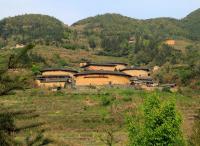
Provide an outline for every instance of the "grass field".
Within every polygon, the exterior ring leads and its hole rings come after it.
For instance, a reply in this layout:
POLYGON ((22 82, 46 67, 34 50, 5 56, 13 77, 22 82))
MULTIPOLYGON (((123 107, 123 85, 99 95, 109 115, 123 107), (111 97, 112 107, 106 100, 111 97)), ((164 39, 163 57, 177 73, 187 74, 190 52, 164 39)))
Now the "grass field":
MULTIPOLYGON (((41 128, 47 129, 45 135, 54 141, 53 145, 66 146, 64 145, 77 146, 100 146, 106 145, 99 138, 105 136, 105 131, 111 128, 115 129, 114 136, 116 146, 121 146, 126 145, 127 141, 126 120, 128 114, 134 111, 135 108, 141 105, 145 97, 153 94, 157 94, 163 99, 175 98, 177 102, 177 107, 183 118, 183 130, 186 137, 191 133, 192 124, 195 113, 200 106, 200 98, 196 97, 188 97, 175 93, 169 93, 157 91, 151 92, 137 90, 130 88, 126 89, 118 88, 104 88, 100 89, 75 89, 77 90, 66 89, 63 91, 55 92, 39 89, 34 89, 23 91, 19 91, 14 94, 0 97, 0 105, 2 109, 6 109, 11 111, 26 110, 35 110, 35 113, 41 115, 38 117, 33 119, 23 120, 17 120, 16 122, 19 127, 28 123, 41 122, 45 123, 41 128)), ((20 133, 16 139, 21 140, 25 138, 23 137, 37 129, 29 130, 20 133)))

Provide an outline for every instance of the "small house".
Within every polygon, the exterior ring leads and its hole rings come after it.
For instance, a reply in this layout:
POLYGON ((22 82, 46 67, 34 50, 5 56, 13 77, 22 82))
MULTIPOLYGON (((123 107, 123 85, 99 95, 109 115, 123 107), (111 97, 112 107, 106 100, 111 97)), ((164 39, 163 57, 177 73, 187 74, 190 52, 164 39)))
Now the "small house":
POLYGON ((26 46, 22 44, 16 44, 15 46, 16 50, 18 48, 22 48, 26 46))
POLYGON ((176 43, 176 41, 172 39, 168 39, 170 40, 166 40, 165 43, 166 44, 172 46, 174 46, 176 43))
POLYGON ((101 70, 97 71, 87 71, 73 75, 75 76, 75 84, 78 86, 87 86, 91 85, 95 86, 110 85, 128 85, 130 84, 130 80, 129 79, 131 76, 121 72, 110 71, 106 71, 101 70))
POLYGON ((152 78, 150 77, 132 77, 131 79, 130 77, 131 85, 140 86, 144 85, 148 87, 153 86, 154 86, 154 82, 152 78))
POLYGON ((121 70, 120 71, 133 77, 146 77, 150 76, 150 69, 145 67, 128 67, 130 68, 125 68, 121 70))
POLYGON ((59 75, 60 76, 53 75, 47 76, 49 75, 45 75, 41 76, 37 76, 36 79, 36 86, 46 88, 63 88, 72 83, 72 78, 70 76, 62 75, 63 76, 59 75))
POLYGON ((76 71, 71 69, 57 68, 47 68, 49 69, 45 69, 41 70, 41 75, 36 77, 36 86, 40 87, 51 88, 63 88, 70 84, 72 84, 74 79, 74 74, 79 73, 76 71))

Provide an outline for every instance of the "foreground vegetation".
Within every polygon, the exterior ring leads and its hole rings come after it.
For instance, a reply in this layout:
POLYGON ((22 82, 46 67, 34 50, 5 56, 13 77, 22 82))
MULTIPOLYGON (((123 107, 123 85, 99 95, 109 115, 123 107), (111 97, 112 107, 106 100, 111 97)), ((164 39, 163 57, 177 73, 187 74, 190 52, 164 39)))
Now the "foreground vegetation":
MULTIPOLYGON (((153 92, 148 92, 139 90, 112 88, 103 89, 88 89, 66 90, 55 92, 51 92, 47 90, 34 89, 23 91, 19 91, 10 95, 2 96, 0 99, 1 109, 7 109, 10 111, 33 110, 40 116, 35 120, 46 123, 42 127, 46 129, 45 136, 54 141, 54 145, 92 145, 104 145, 106 140, 110 139, 107 134, 111 131, 113 138, 112 144, 117 145, 124 145, 128 144, 127 116, 135 114, 136 108, 140 107, 146 97, 157 94, 163 100, 171 98, 176 99, 177 107, 183 116, 183 132, 186 139, 192 134, 192 121, 194 120, 193 116, 195 115, 200 104, 199 98, 195 97, 188 97, 175 93, 169 93, 157 91, 153 92)), ((39 129, 35 128, 27 131, 18 133, 15 139, 22 142, 30 133, 39 129)), ((16 122, 18 126, 30 123, 30 121, 25 120, 21 121, 17 120, 16 122)), ((34 118, 31 123, 34 123, 34 118)))

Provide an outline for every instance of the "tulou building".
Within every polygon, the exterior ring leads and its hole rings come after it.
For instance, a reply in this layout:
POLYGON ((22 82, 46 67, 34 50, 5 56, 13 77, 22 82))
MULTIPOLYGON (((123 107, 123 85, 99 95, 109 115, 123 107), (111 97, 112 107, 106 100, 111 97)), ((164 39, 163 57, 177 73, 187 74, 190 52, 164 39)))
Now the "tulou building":
POLYGON ((50 69, 45 69, 41 70, 41 75, 36 77, 36 86, 46 88, 63 88, 69 85, 71 85, 74 79, 74 74, 79 72, 77 72, 77 71, 69 69, 57 68, 50 68, 52 69, 48 68, 50 69))
POLYGON ((125 86, 133 85, 131 86, 142 86, 146 85, 147 87, 154 86, 154 84, 153 80, 150 76, 150 70, 149 68, 141 67, 127 67, 127 63, 106 63, 102 64, 94 63, 81 63, 80 66, 84 71, 79 73, 76 71, 71 69, 61 68, 49 68, 41 70, 41 75, 36 77, 36 84, 38 87, 51 88, 59 88, 72 87, 72 85, 74 85, 78 87, 85 86, 104 86, 108 85, 112 86, 116 85, 125 86))
POLYGON ((124 68, 126 68, 127 64, 125 63, 106 63, 102 64, 98 63, 100 64, 96 63, 81 63, 80 66, 82 68, 86 71, 87 70, 91 70, 95 71, 97 70, 112 71, 118 71, 124 68))
POLYGON ((141 67, 128 67, 130 68, 125 68, 120 70, 120 71, 129 75, 133 77, 146 77, 150 76, 150 69, 149 68, 141 67))
POLYGON ((128 85, 130 84, 130 80, 129 79, 131 76, 121 72, 111 71, 99 70, 95 70, 97 71, 87 71, 73 75, 75 76, 75 82, 76 86, 87 86, 91 85, 95 86, 110 85, 128 85))

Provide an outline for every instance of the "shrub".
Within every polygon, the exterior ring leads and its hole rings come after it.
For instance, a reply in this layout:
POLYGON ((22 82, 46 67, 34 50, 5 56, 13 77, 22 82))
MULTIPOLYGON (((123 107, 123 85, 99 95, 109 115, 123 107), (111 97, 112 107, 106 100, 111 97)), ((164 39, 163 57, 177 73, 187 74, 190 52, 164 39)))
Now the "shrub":
POLYGON ((185 145, 185 143, 182 136, 181 127, 181 120, 180 116, 177 112, 175 106, 175 102, 173 101, 161 102, 159 98, 156 96, 152 96, 145 99, 143 110, 138 114, 137 112, 133 117, 129 118, 129 137, 130 145, 133 146, 150 146, 157 145, 170 146, 181 145, 181 146, 185 145))
POLYGON ((40 74, 40 67, 36 65, 33 65, 31 69, 33 74, 36 75, 40 74))
POLYGON ((107 106, 111 104, 116 98, 117 97, 111 96, 112 97, 107 96, 103 96, 101 99, 101 103, 103 106, 107 106))
POLYGON ((164 92, 170 92, 171 93, 170 87, 163 87, 162 90, 164 92))
POLYGON ((111 101, 108 97, 103 96, 101 99, 101 104, 104 106, 106 106, 110 105, 111 101))
POLYGON ((127 102, 132 101, 132 98, 130 97, 125 97, 124 96, 123 101, 127 102))

